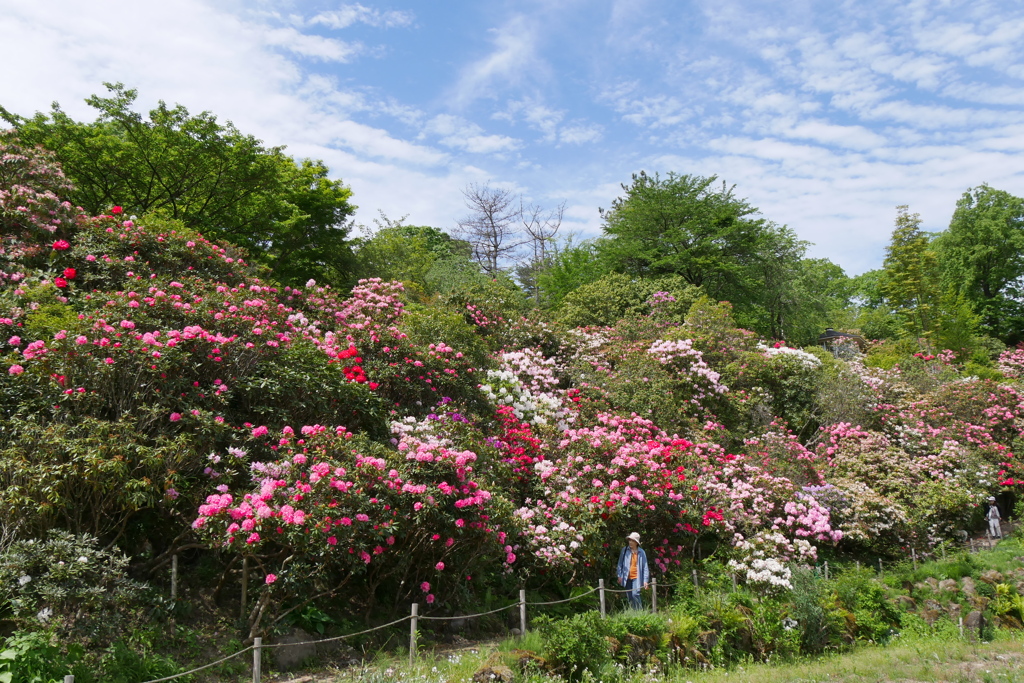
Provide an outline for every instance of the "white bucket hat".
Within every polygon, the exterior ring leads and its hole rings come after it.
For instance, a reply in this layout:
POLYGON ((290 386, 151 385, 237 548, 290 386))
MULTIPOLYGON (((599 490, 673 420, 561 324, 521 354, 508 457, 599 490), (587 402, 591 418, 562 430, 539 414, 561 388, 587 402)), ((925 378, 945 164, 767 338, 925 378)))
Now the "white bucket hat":
POLYGON ((627 536, 627 540, 633 540, 637 542, 639 545, 640 541, 640 536, 638 532, 633 532, 627 536))

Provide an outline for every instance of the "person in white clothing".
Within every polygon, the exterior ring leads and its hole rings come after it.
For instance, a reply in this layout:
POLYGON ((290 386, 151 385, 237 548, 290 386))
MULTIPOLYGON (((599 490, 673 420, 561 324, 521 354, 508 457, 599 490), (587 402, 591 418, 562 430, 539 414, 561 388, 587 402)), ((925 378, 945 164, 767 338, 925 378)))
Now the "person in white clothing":
POLYGON ((998 538, 1002 539, 1001 524, 1001 516, 996 501, 995 497, 989 497, 988 501, 989 507, 987 515, 989 526, 989 533, 992 538, 998 538))

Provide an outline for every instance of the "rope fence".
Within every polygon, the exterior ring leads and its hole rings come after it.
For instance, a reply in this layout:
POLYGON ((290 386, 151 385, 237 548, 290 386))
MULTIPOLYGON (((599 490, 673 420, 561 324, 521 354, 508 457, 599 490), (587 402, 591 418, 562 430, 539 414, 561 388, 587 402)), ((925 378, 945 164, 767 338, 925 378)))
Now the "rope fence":
MULTIPOLYGON (((573 602, 598 593, 601 617, 607 617, 606 594, 624 594, 633 592, 632 588, 606 588, 604 579, 600 579, 597 586, 568 598, 548 601, 526 601, 526 589, 521 589, 518 601, 495 609, 475 614, 448 616, 419 615, 419 603, 412 603, 409 615, 384 624, 361 631, 328 638, 291 643, 271 643, 264 645, 261 637, 255 637, 253 644, 239 651, 203 665, 174 675, 152 680, 144 683, 163 683, 194 674, 216 666, 252 651, 253 655, 252 670, 252 683, 261 683, 262 654, 264 650, 311 645, 319 645, 343 640, 410 622, 409 662, 414 665, 417 648, 418 620, 445 622, 478 618, 495 614, 518 608, 520 613, 519 637, 525 636, 527 629, 527 607, 545 607, 573 602)), ((660 583, 653 577, 649 584, 651 592, 651 611, 657 612, 658 589, 681 588, 690 582, 660 583)), ((172 594, 177 595, 177 555, 172 560, 172 594)), ((918 559, 937 558, 934 552, 917 554, 912 548, 911 556, 916 569, 918 559)), ((692 571, 692 583, 695 594, 700 595, 701 587, 697 570, 692 571)), ((970 538, 962 544, 974 553, 981 549, 981 542, 975 546, 974 539, 970 538)), ((828 580, 829 576, 828 561, 815 569, 828 580)), ((737 576, 734 572, 730 575, 733 593, 737 591, 737 576)), ((246 587, 247 561, 243 566, 243 601, 246 587)), ((66 675, 63 683, 75 683, 74 675, 66 675)), ((878 564, 879 575, 883 570, 882 561, 879 557, 878 564)), ((944 544, 940 549, 944 560, 946 552, 944 544)), ((989 549, 993 544, 989 537, 989 549)), ((859 560, 855 563, 859 568, 861 564, 859 560)))

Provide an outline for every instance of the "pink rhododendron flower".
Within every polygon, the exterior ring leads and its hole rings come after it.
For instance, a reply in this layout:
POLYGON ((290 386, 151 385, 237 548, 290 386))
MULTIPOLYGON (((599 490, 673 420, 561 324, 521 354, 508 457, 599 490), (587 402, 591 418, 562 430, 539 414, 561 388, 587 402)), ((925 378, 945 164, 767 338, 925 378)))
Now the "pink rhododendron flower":
POLYGON ((181 414, 176 412, 172 412, 170 415, 170 421, 175 422, 179 421, 183 418, 181 414))
POLYGON ((265 580, 266 584, 272 584, 276 581, 278 577, 274 574, 271 573, 266 575, 266 579, 265 580))

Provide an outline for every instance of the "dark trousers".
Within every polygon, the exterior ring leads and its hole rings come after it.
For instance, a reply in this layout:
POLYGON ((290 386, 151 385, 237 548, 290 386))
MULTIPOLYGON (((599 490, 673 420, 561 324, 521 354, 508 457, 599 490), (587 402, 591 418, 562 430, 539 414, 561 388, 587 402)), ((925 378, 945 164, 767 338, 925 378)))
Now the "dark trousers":
POLYGON ((630 607, 637 610, 642 609, 642 600, 639 591, 633 592, 634 585, 638 582, 638 579, 627 579, 624 587, 629 591, 626 594, 628 598, 630 607))

